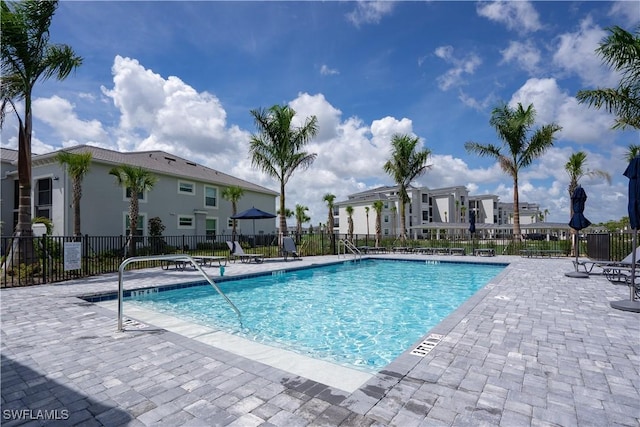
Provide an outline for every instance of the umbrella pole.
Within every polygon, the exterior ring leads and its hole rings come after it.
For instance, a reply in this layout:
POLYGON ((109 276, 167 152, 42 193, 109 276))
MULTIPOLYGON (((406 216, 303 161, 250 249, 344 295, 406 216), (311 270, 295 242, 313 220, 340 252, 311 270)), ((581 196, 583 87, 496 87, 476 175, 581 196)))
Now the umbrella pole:
POLYGON ((578 231, 576 231, 574 239, 575 251, 576 258, 575 267, 576 272, 578 272, 578 268, 579 250, 579 246, 578 231))
POLYGON ((629 286, 630 288, 630 300, 635 302, 635 284, 636 262, 637 262, 636 257, 637 235, 638 231, 635 228, 632 238, 632 242, 633 250, 632 257, 631 278, 631 282, 629 286))

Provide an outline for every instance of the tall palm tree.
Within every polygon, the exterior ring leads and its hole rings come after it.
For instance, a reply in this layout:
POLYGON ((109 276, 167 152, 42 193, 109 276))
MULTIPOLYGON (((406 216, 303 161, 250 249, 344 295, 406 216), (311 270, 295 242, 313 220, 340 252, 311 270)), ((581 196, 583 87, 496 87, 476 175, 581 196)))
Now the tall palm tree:
POLYGON ((158 178, 151 172, 143 168, 124 164, 113 168, 109 172, 109 174, 115 176, 118 184, 128 190, 130 199, 129 214, 129 234, 127 237, 127 244, 128 248, 127 252, 130 257, 135 255, 135 241, 134 237, 137 233, 137 228, 139 213, 139 196, 152 189, 158 178))
POLYGON ((76 55, 70 46, 49 43, 50 36, 49 27, 58 5, 58 1, 43 1, 31 0, 10 2, 2 0, 0 4, 0 49, 1 66, 0 95, 2 102, 0 112, 0 128, 2 125, 5 112, 10 107, 15 113, 18 120, 18 170, 19 192, 18 222, 14 231, 14 244, 11 256, 6 257, 12 263, 17 250, 24 253, 21 261, 32 263, 35 259, 33 251, 32 239, 20 239, 21 236, 32 236, 31 215, 31 150, 32 128, 32 95, 35 84, 53 77, 59 80, 65 79, 71 72, 82 64, 82 58, 76 55), (14 101, 23 101, 24 109, 22 118, 16 109, 14 101))
POLYGON ((499 138, 503 141, 503 145, 499 146, 491 144, 483 145, 476 142, 468 142, 464 144, 467 151, 483 156, 494 157, 499 163, 503 171, 507 173, 513 180, 514 195, 513 232, 516 239, 521 239, 518 180, 520 170, 527 167, 537 158, 544 154, 547 149, 552 146, 555 138, 554 134, 562 128, 555 123, 544 125, 528 136, 535 121, 535 110, 532 104, 525 109, 519 102, 517 107, 513 109, 506 104, 496 107, 492 112, 490 123, 496 130, 499 138))
POLYGON ((72 182, 72 204, 74 215, 74 237, 81 237, 81 226, 80 203, 82 195, 82 182, 84 177, 89 171, 92 160, 92 156, 91 152, 77 153, 73 153, 62 151, 56 155, 57 162, 66 167, 72 182))
POLYGON ((354 208, 351 206, 347 206, 345 209, 348 216, 348 240, 352 242, 353 242, 354 227, 353 218, 354 208))
POLYGON ((382 235, 382 221, 381 216, 384 205, 383 201, 379 200, 373 201, 373 208, 376 213, 375 231, 376 235, 375 246, 378 247, 380 246, 382 235))
MULTIPOLYGON (((604 178, 611 185, 611 177, 609 173, 605 171, 597 169, 595 170, 586 169, 586 165, 587 153, 580 151, 572 154, 565 165, 565 169, 569 176, 569 183, 568 188, 569 198, 571 199, 575 190, 578 186, 579 182, 582 177, 597 177, 604 178)), ((575 243, 576 239, 572 238, 572 248, 571 253, 575 255, 575 243)), ((573 216, 574 212, 573 207, 573 203, 570 203, 570 220, 573 216)), ((576 234, 575 230, 571 228, 570 233, 572 234, 576 234)))
POLYGON ((593 90, 582 90, 577 93, 576 98, 580 103, 585 103, 598 109, 604 108, 610 113, 616 114, 614 129, 623 129, 630 127, 640 130, 640 24, 633 34, 617 26, 608 28, 609 34, 595 51, 603 60, 606 65, 620 73, 621 79, 617 88, 600 88, 593 90))
POLYGON ((295 208, 296 226, 296 231, 298 238, 302 235, 302 228, 303 224, 311 219, 306 213, 309 209, 308 207, 300 204, 296 204, 295 208))
POLYGON ((412 181, 426 172, 432 165, 425 165, 431 153, 429 149, 424 149, 420 151, 416 150, 419 142, 419 138, 406 135, 394 134, 391 141, 392 149, 391 159, 386 162, 383 167, 384 171, 390 175, 399 187, 399 195, 400 221, 401 229, 400 238, 404 242, 407 236, 405 212, 406 204, 410 202, 407 189, 412 181))
POLYGON ((289 179, 297 168, 305 169, 309 167, 316 158, 317 154, 303 151, 304 146, 317 134, 318 129, 316 116, 312 116, 306 119, 301 127, 293 127, 292 122, 296 112, 288 106, 275 105, 268 109, 258 109, 250 111, 259 133, 252 135, 250 142, 250 152, 252 159, 252 165, 279 181, 280 187, 280 231, 283 236, 287 235, 287 225, 285 215, 285 187, 289 179))
MULTIPOLYGON (((238 186, 231 186, 224 189, 221 194, 222 198, 226 200, 231 202, 232 206, 232 216, 235 216, 237 213, 237 202, 241 199, 244 194, 244 189, 238 186)), ((232 241, 236 241, 237 219, 232 219, 232 241)))

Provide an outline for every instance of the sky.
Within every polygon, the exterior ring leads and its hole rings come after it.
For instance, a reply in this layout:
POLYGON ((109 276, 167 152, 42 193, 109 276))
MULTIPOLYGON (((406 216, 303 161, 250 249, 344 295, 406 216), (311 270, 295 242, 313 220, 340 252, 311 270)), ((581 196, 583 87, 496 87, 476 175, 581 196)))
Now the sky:
MULTIPOLYGON (((519 174, 520 202, 538 203, 550 222, 568 222, 570 200, 565 165, 571 154, 581 150, 587 154, 587 169, 607 171, 613 180, 586 176, 580 181, 588 196, 584 215, 595 223, 627 217, 627 187, 625 155, 629 145, 640 143, 638 131, 612 131, 612 115, 576 102, 577 90, 617 86, 619 78, 594 52, 614 24, 632 32, 640 22, 640 4, 636 1, 607 2, 541 1, 472 2, 458 1, 356 2, 352 1, 300 2, 188 1, 61 1, 51 26, 50 42, 69 44, 83 59, 83 65, 62 82, 53 79, 38 83, 33 94, 33 153, 42 154, 83 143, 120 151, 163 150, 279 192, 279 182, 251 166, 248 141, 257 131, 250 110, 289 104, 296 112, 297 125, 314 114, 318 120, 318 133, 304 149, 318 155, 309 169, 296 171, 286 185, 286 206, 293 211, 296 204, 307 206, 312 225, 326 222, 327 209, 322 197, 329 192, 342 202, 348 195, 383 185, 395 185, 382 166, 391 156, 391 139, 394 134, 408 134, 420 138, 421 148, 430 150, 429 170, 412 184, 432 188, 465 185, 472 195, 496 194, 502 202, 513 202, 513 182, 493 159, 466 152, 464 143, 502 144, 490 123, 491 111, 503 103, 533 105, 536 111, 535 129, 554 122, 562 127, 552 147, 519 174)), ((17 130, 8 115, 1 136, 1 146, 17 149, 17 130)))

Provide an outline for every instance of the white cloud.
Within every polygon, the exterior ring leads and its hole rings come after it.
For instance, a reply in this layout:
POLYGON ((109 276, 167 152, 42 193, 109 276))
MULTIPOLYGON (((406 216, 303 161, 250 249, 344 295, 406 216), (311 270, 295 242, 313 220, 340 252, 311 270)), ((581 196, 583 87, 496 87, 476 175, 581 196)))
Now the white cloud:
POLYGON ((532 74, 538 71, 541 55, 540 51, 535 46, 531 40, 527 40, 526 42, 511 41, 506 49, 500 51, 503 57, 502 63, 506 63, 515 62, 523 69, 529 73, 532 74))
POLYGON ((40 120, 51 126, 55 134, 61 136, 63 145, 91 144, 104 144, 108 142, 108 135, 102 127, 102 124, 97 120, 84 121, 79 119, 74 110, 75 107, 67 100, 63 99, 58 96, 53 96, 50 98, 36 98, 33 102, 33 108, 34 114, 40 120))
POLYGON ((320 71, 321 75, 336 75, 340 74, 339 71, 340 70, 330 68, 330 67, 325 64, 324 63, 321 67, 320 71))
POLYGON ((554 64, 558 66, 566 72, 577 75, 582 81, 586 85, 590 87, 612 87, 616 85, 619 80, 613 72, 603 65, 602 60, 595 52, 601 42, 608 34, 594 23, 590 17, 581 22, 580 27, 576 32, 559 35, 557 48, 553 58, 554 64))
POLYGON ((548 124, 554 122, 563 127, 558 135, 564 139, 579 143, 597 143, 604 144, 611 140, 612 136, 610 128, 612 121, 611 117, 606 113, 578 104, 575 98, 560 89, 555 79, 543 79, 531 78, 519 90, 514 93, 509 103, 513 106, 520 102, 525 108, 532 103, 536 111, 536 124, 548 124))
POLYGON ((453 65, 453 68, 449 69, 445 74, 437 77, 438 86, 441 90, 446 91, 452 87, 465 84, 464 77, 465 74, 473 74, 478 66, 482 63, 480 57, 473 53, 471 53, 461 58, 454 56, 453 52, 454 50, 452 46, 440 46, 435 49, 434 54, 448 63, 453 65))
POLYGON ((511 30, 515 30, 522 33, 534 32, 542 28, 537 11, 533 7, 531 3, 527 1, 497 1, 493 2, 479 2, 475 8, 479 16, 485 17, 493 21, 503 23, 511 30))
POLYGON ((358 0, 356 7, 353 11, 347 14, 347 19, 357 27, 360 27, 361 24, 375 24, 379 23, 383 16, 390 14, 392 11, 395 3, 391 1, 366 1, 358 0))
POLYGON ((616 1, 612 3, 609 15, 617 18, 624 21, 620 26, 628 25, 629 26, 634 26, 640 23, 640 7, 637 2, 632 0, 630 1, 625 0, 623 1, 616 1))

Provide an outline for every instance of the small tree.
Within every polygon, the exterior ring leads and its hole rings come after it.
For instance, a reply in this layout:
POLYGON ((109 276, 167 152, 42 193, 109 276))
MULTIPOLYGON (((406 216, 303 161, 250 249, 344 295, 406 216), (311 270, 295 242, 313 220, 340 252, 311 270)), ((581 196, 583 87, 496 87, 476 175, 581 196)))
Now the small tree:
POLYGON ((376 213, 375 231, 376 235, 375 242, 375 246, 378 247, 380 246, 382 235, 382 224, 381 215, 384 205, 384 204, 381 200, 377 200, 373 202, 373 208, 376 213))
POLYGON ((295 208, 296 226, 296 232, 299 244, 299 239, 302 234, 302 228, 303 224, 311 219, 306 213, 309 209, 307 206, 296 204, 295 208))
POLYGON ((127 237, 127 252, 130 257, 135 256, 135 243, 134 238, 137 234, 137 226, 139 214, 139 197, 147 191, 151 190, 157 181, 157 177, 149 171, 140 167, 128 165, 121 165, 111 169, 109 173, 116 177, 117 183, 126 189, 129 193, 130 202, 129 213, 129 234, 127 237))
POLYGON ((353 218, 354 209, 352 206, 348 206, 347 205, 346 210, 348 217, 348 240, 352 242, 353 242, 354 227, 353 218))
POLYGON ((56 159, 61 165, 66 166, 68 172, 71 178, 72 184, 72 204, 74 215, 74 237, 81 237, 81 225, 80 202, 82 195, 82 181, 90 168, 92 157, 91 151, 77 154, 63 151, 57 154, 56 159))
MULTIPOLYGON (((237 213, 237 202, 241 199, 244 194, 244 189, 238 186, 231 186, 224 189, 221 194, 222 198, 226 200, 231 202, 232 206, 232 216, 235 216, 237 213)), ((232 241, 236 241, 237 219, 232 219, 232 241)))
POLYGON ((161 217, 154 217, 149 220, 149 228, 150 244, 152 249, 152 253, 156 254, 160 254, 165 252, 166 243, 162 237, 162 234, 166 227, 162 222, 161 217))

